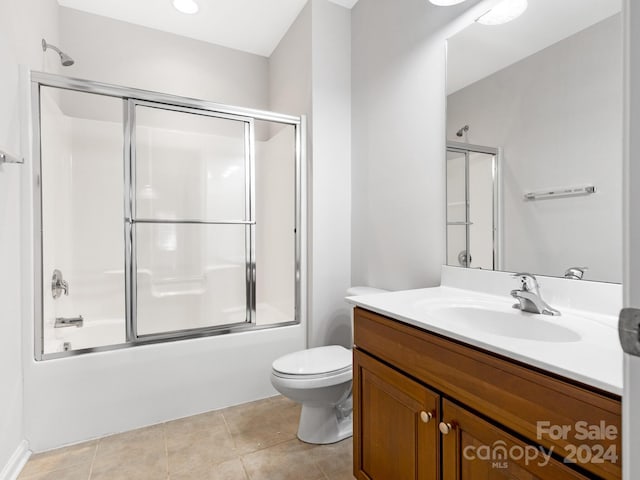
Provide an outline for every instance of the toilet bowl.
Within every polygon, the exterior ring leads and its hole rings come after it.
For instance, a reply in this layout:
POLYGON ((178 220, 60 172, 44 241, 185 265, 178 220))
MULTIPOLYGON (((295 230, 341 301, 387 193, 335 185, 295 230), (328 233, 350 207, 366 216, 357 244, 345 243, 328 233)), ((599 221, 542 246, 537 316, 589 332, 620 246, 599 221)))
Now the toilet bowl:
POLYGON ((334 345, 314 348, 288 354, 274 361, 272 368, 271 383, 281 394, 302 405, 297 437, 306 443, 324 444, 337 442, 352 435, 352 428, 350 403, 352 372, 351 351, 341 346, 334 345))
MULTIPOLYGON (((275 360, 272 365, 271 383, 278 392, 292 400, 302 404, 297 436, 302 441, 314 444, 325 444, 334 443, 351 436, 353 431, 352 416, 352 351, 337 344, 328 346, 312 348, 288 354, 275 360)), ((368 287, 352 287, 347 292, 347 296, 381 293, 385 291, 368 287)))

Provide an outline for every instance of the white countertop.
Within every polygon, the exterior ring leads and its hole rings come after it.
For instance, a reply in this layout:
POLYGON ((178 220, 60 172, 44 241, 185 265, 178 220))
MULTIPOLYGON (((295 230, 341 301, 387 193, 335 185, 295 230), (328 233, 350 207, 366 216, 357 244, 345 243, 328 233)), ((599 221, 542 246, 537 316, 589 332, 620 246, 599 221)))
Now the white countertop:
MULTIPOLYGON (((623 353, 619 343, 615 316, 562 308, 562 316, 539 315, 515 311, 526 322, 540 322, 540 329, 544 328, 544 323, 552 323, 578 333, 574 341, 561 341, 533 340, 486 332, 448 319, 446 313, 439 313, 438 309, 431 310, 424 305, 491 305, 507 312, 515 301, 508 295, 500 296, 449 287, 440 287, 347 297, 347 302, 395 319, 401 322, 469 344, 615 394, 623 395, 623 353)), ((521 318, 517 316, 513 319, 517 321, 521 318)))

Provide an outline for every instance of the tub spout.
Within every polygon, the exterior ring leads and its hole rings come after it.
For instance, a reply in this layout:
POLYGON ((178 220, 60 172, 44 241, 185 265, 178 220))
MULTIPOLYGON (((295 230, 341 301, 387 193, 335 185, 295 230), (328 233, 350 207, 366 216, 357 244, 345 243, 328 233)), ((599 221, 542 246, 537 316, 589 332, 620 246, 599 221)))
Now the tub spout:
POLYGON ((54 328, 70 327, 72 326, 79 327, 83 327, 83 318, 81 314, 80 316, 76 317, 67 318, 63 317, 57 317, 55 320, 54 328))

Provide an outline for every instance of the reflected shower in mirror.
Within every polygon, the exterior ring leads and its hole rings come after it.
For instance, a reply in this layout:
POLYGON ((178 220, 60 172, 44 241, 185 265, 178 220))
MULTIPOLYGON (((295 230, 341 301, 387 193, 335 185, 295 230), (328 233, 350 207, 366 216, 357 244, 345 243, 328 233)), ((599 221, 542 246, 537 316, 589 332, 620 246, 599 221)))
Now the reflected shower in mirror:
POLYGON ((448 40, 447 93, 447 264, 475 268, 530 272, 536 274, 562 277, 572 267, 587 267, 583 279, 620 283, 622 266, 622 24, 620 0, 540 0, 530 3, 526 12, 514 21, 500 26, 490 26, 474 23, 448 40), (473 158, 476 148, 496 149, 494 176, 482 175, 473 158), (493 262, 486 261, 488 251, 493 254, 493 262))
POLYGON ((498 161, 498 150, 490 148, 455 142, 448 142, 446 170, 447 174, 447 264, 468 267, 494 270, 499 268, 499 247, 496 235, 498 228, 497 203, 498 199, 497 180, 495 175, 498 161))

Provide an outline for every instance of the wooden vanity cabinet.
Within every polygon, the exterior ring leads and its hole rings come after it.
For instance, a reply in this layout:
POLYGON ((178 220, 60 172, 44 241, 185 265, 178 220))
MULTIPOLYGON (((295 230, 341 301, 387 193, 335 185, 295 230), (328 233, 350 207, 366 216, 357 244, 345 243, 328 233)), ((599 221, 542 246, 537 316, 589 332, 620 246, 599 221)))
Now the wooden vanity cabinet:
POLYGON ((621 479, 621 410, 619 397, 557 377, 505 358, 402 323, 357 307, 354 314, 354 476, 362 480, 412 480, 416 479, 471 480, 515 479, 526 480, 553 480, 599 478, 610 480, 621 479), (583 438, 575 422, 609 429, 606 438, 583 438), (565 435, 555 435, 547 429, 539 429, 539 422, 568 429, 565 435), (576 456, 576 447, 583 449, 579 469, 564 463, 576 456), (504 459, 505 448, 510 454, 504 459))
POLYGON ((360 479, 404 479, 437 480, 439 476, 439 436, 438 425, 440 396, 436 393, 367 355, 357 350, 354 353, 354 384, 359 386, 354 391, 354 404, 358 413, 354 418, 354 431, 358 432, 359 448, 355 449, 356 477, 360 479))

